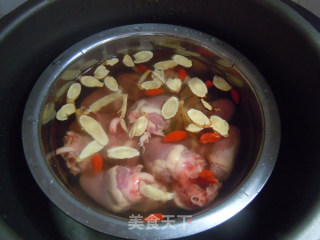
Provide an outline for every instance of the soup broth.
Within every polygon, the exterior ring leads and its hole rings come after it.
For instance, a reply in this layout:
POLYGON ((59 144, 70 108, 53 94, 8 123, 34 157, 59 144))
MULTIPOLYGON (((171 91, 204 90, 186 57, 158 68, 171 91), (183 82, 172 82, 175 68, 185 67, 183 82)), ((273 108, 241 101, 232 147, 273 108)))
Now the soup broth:
POLYGON ((86 70, 76 79, 68 84, 66 93, 57 106, 57 113, 50 130, 50 144, 55 153, 51 163, 59 169, 61 179, 86 194, 86 201, 95 204, 98 209, 126 217, 132 213, 151 212, 160 212, 164 214, 189 214, 204 208, 218 199, 219 192, 223 192, 224 184, 232 176, 240 143, 239 117, 237 115, 237 105, 240 100, 236 89, 222 72, 194 56, 184 56, 169 50, 158 48, 151 51, 130 52, 126 54, 120 54, 97 64, 86 70))

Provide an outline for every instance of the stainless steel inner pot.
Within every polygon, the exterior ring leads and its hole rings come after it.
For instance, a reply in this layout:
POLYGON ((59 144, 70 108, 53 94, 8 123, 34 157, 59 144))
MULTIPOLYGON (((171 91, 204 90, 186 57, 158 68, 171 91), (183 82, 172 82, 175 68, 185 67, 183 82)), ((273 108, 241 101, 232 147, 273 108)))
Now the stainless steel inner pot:
POLYGON ((33 89, 27 102, 24 114, 22 130, 24 150, 30 170, 43 192, 60 208, 67 214, 81 223, 94 229, 111 235, 128 238, 151 238, 155 239, 174 238, 190 235, 212 228, 232 217, 247 205, 259 192, 269 177, 276 161, 280 140, 280 127, 278 113, 275 101, 269 88, 260 73, 244 56, 227 44, 207 34, 183 27, 163 24, 140 24, 114 28, 101 32, 83 40, 67 50, 51 63, 39 78, 33 89), (190 225, 182 218, 177 218, 167 229, 160 223, 158 229, 136 229, 130 230, 128 226, 129 216, 119 216, 101 208, 88 198, 82 190, 67 179, 62 172, 60 164, 54 157, 54 151, 50 137, 56 110, 67 89, 83 71, 103 60, 124 53, 132 53, 142 50, 152 50, 158 48, 170 49, 177 53, 188 56, 192 56, 208 63, 214 71, 226 77, 238 91, 241 99, 238 109, 242 126, 240 151, 231 178, 225 182, 219 197, 210 205, 198 211, 189 212, 182 212, 186 215, 190 214, 192 221, 190 225))

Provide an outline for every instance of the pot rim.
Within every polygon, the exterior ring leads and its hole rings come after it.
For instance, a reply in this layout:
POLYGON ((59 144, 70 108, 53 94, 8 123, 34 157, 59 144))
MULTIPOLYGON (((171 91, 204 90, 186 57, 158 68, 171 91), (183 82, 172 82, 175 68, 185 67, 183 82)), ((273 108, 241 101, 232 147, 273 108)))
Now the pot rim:
POLYGON ((25 108, 22 127, 22 136, 24 151, 28 164, 33 176, 42 190, 47 196, 54 203, 68 215, 81 223, 99 231, 116 236, 130 238, 147 238, 151 237, 161 238, 175 238, 195 234, 216 226, 233 216, 250 203, 263 187, 270 176, 276 161, 280 143, 280 123, 278 111, 275 100, 265 80, 256 68, 239 52, 224 42, 207 34, 186 27, 163 24, 135 24, 109 29, 95 34, 75 44, 55 59, 46 69, 39 78, 31 92, 25 108), (145 34, 160 35, 165 35, 189 40, 212 50, 221 56, 231 60, 248 79, 258 98, 263 117, 264 132, 259 159, 256 163, 253 170, 249 173, 244 183, 227 199, 212 209, 192 217, 192 227, 185 227, 185 222, 176 222, 171 225, 177 228, 173 231, 169 228, 132 231, 128 229, 128 221, 124 221, 114 217, 110 217, 84 205, 67 192, 53 174, 44 158, 40 137, 40 117, 47 91, 66 66, 92 49, 113 40, 145 34))

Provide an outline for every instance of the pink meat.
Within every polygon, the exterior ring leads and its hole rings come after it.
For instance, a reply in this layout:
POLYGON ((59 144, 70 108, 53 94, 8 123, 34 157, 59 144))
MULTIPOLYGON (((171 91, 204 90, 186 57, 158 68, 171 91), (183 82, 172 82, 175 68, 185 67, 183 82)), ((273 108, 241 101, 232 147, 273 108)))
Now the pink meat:
MULTIPOLYGON (((239 147, 240 141, 240 136, 239 129, 233 126, 231 126, 229 130, 229 137, 225 138, 215 143, 208 144, 202 145, 204 144, 197 143, 190 148, 199 153, 203 156, 205 156, 210 165, 210 170, 214 172, 216 177, 221 181, 226 180, 229 176, 232 170, 234 165, 234 161, 239 147)), ((211 102, 211 104, 213 107, 214 115, 220 116, 222 118, 227 121, 231 120, 234 114, 235 110, 235 106, 231 100, 227 99, 221 99, 211 102)), ((209 111, 208 116, 213 114, 209 111)))
MULTIPOLYGON (((234 161, 239 147, 240 141, 240 132, 238 128, 234 126, 230 126, 229 133, 229 137, 225 138, 215 143, 208 144, 202 145, 200 144, 194 148, 196 151, 205 156, 210 165, 210 170, 214 172, 215 176, 221 181, 226 180, 229 176, 232 171, 234 165, 234 161)), ((221 99, 211 102, 214 110, 214 114, 219 116, 225 120, 230 121, 234 114, 235 110, 235 106, 231 100, 225 99, 221 99)))
MULTIPOLYGON (((63 147, 57 149, 56 152, 57 154, 62 156, 65 160, 68 168, 70 168, 71 173, 75 175, 87 169, 91 169, 90 157, 85 159, 80 162, 76 162, 75 160, 80 154, 83 149, 87 144, 93 140, 90 136, 81 130, 80 124, 76 121, 70 125, 70 130, 75 130, 67 132, 65 139, 65 143, 63 147)), ((134 148, 139 149, 138 143, 138 139, 129 139, 127 133, 123 130, 119 124, 113 125, 110 123, 116 121, 115 114, 108 113, 102 112, 98 112, 90 115, 93 117, 100 123, 107 134, 109 139, 109 142, 105 148, 100 151, 104 159, 107 159, 107 149, 111 147, 122 146, 126 146, 134 148)), ((121 164, 129 166, 133 166, 139 163, 139 157, 135 157, 129 159, 121 160, 121 164)))
POLYGON ((169 183, 173 180, 177 180, 184 177, 193 179, 197 177, 199 172, 202 171, 206 164, 205 160, 198 154, 187 149, 184 145, 180 144, 167 143, 163 143, 161 137, 154 136, 150 140, 148 144, 146 145, 146 149, 142 156, 143 161, 148 171, 159 180, 169 183))
POLYGON ((85 169, 87 169, 91 167, 90 161, 87 160, 89 159, 85 159, 81 162, 80 163, 75 160, 80 154, 82 150, 91 140, 89 137, 81 135, 77 133, 72 131, 68 131, 65 137, 65 143, 63 147, 57 149, 56 152, 57 155, 61 155, 65 160, 68 168, 70 169, 71 173, 75 175, 81 172, 85 169))
MULTIPOLYGON (((124 131, 121 126, 119 122, 120 122, 120 118, 114 118, 107 122, 110 123, 105 126, 107 128, 106 131, 109 138, 109 142, 107 146, 101 151, 102 155, 106 160, 107 158, 107 149, 114 147, 121 146, 125 146, 137 149, 138 150, 140 149, 137 138, 129 139, 128 134, 128 133, 124 131)), ((137 165, 139 161, 139 156, 131 158, 122 160, 121 161, 117 160, 117 161, 123 165, 129 166, 133 166, 137 165)))
POLYGON ((221 183, 213 183, 204 188, 196 184, 191 181, 188 181, 184 182, 175 182, 173 186, 174 191, 176 195, 174 199, 175 204, 179 207, 185 209, 191 210, 192 209, 196 209, 200 207, 203 207, 207 205, 216 198, 222 185, 221 183))
POLYGON ((229 136, 215 143, 209 144, 205 146, 206 157, 209 162, 210 166, 210 170, 214 172, 215 176, 221 181, 226 180, 229 176, 233 169, 235 159, 239 148, 240 142, 240 132, 238 128, 234 126, 230 126, 229 132, 229 136))
MULTIPOLYGON (((83 149, 89 142, 94 140, 84 132, 77 133, 69 131, 65 138, 65 144, 63 147, 56 149, 56 154, 61 155, 65 160, 68 168, 70 168, 71 173, 75 175, 87 169, 91 169, 90 157, 85 159, 80 162, 76 162, 75 160, 80 154, 83 149)), ((128 135, 118 124, 116 128, 116 132, 112 132, 109 128, 109 124, 110 120, 107 114, 99 114, 97 113, 94 115, 97 121, 98 119, 101 121, 100 117, 105 120, 102 122, 100 122, 105 130, 109 138, 109 142, 106 147, 101 150, 102 158, 107 159, 107 149, 111 147, 124 146, 131 147, 139 150, 138 139, 129 139, 128 135)), ((133 158, 125 159, 118 162, 124 165, 131 166, 137 165, 139 161, 139 157, 135 157, 133 158)), ((78 124, 73 124, 74 127, 78 124)))
MULTIPOLYGON (((57 150, 57 154, 62 156, 65 160, 72 173, 76 175, 86 169, 90 168, 92 164, 88 164, 88 159, 86 159, 80 163, 75 162, 75 158, 79 156, 84 147, 93 139, 84 132, 81 128, 80 124, 76 121, 70 125, 70 134, 67 133, 66 138, 65 145, 57 150)), ((109 143, 106 147, 114 146, 118 146, 123 145, 133 147, 138 147, 135 140, 130 140, 125 132, 121 129, 119 130, 118 124, 111 124, 116 117, 116 114, 121 107, 122 103, 122 98, 120 97, 119 99, 103 108, 98 112, 89 114, 94 118, 101 124, 103 128, 106 132, 109 138, 109 143)), ((83 100, 80 106, 84 108, 88 108, 92 103, 105 96, 112 93, 111 91, 104 87, 94 91, 83 100)), ((127 163, 130 165, 137 163, 137 158, 122 162, 127 163)), ((102 152, 105 157, 106 155, 105 148, 102 152)))
POLYGON ((128 117, 129 123, 133 124, 137 119, 147 113, 149 120, 145 134, 140 138, 140 145, 142 146, 147 143, 152 134, 160 136, 163 136, 163 130, 167 123, 167 121, 163 118, 161 114, 161 110, 162 106, 169 96, 163 95, 152 97, 146 99, 142 99, 138 101, 129 109, 129 113, 128 117))
POLYGON ((231 120, 232 117, 235 111, 235 106, 233 102, 231 100, 227 99, 221 99, 211 102, 212 107, 213 106, 214 111, 214 115, 216 115, 222 118, 227 121, 231 120))
POLYGON ((113 211, 117 212, 121 212, 127 210, 132 206, 140 202, 146 198, 140 193, 140 187, 144 184, 152 184, 156 182, 153 176, 147 173, 141 171, 143 165, 138 165, 135 167, 129 167, 117 165, 109 169, 98 174, 92 171, 87 171, 82 174, 80 178, 80 184, 84 191, 93 199, 102 206, 113 211))
POLYGON ((217 192, 220 187, 219 183, 215 184, 211 184, 205 189, 204 189, 196 183, 199 173, 207 167, 206 161, 198 154, 190 150, 182 144, 163 143, 162 138, 153 136, 146 146, 146 149, 142 156, 145 165, 148 171, 157 179, 167 183, 173 183, 175 195, 176 195, 174 201, 180 207, 186 209, 192 209, 202 207, 209 203, 217 194, 217 192), (216 188, 214 195, 212 192, 212 187, 216 188))

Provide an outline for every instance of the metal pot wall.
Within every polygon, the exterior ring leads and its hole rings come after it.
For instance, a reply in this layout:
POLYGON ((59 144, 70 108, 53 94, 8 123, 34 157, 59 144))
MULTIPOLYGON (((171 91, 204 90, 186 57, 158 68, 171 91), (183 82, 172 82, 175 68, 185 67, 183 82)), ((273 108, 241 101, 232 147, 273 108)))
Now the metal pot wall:
POLYGON ((46 67, 63 51, 80 40, 95 33, 113 27, 135 23, 166 23, 185 26, 208 33, 225 41, 240 51, 256 65, 271 87, 278 103, 282 125, 282 141, 277 164, 271 178, 259 196, 244 210, 230 220, 211 230, 189 237, 189 239, 207 239, 213 237, 217 239, 290 239, 295 238, 306 239, 319 238, 320 233, 312 227, 320 219, 320 182, 318 181, 320 149, 319 134, 318 92, 320 88, 320 40, 319 33, 299 15, 281 2, 268 0, 262 1, 247 0, 243 1, 230 0, 226 1, 195 1, 189 0, 163 1, 87 0, 31 1, 0 21, 0 47, 1 57, 0 70, 2 77, 0 82, 1 98, 0 140, 1 146, 0 203, 1 223, 0 238, 49 239, 79 239, 87 237, 91 239, 108 239, 109 237, 93 231, 76 223, 53 206, 37 186, 27 167, 21 144, 21 122, 25 102, 34 83, 46 67))

